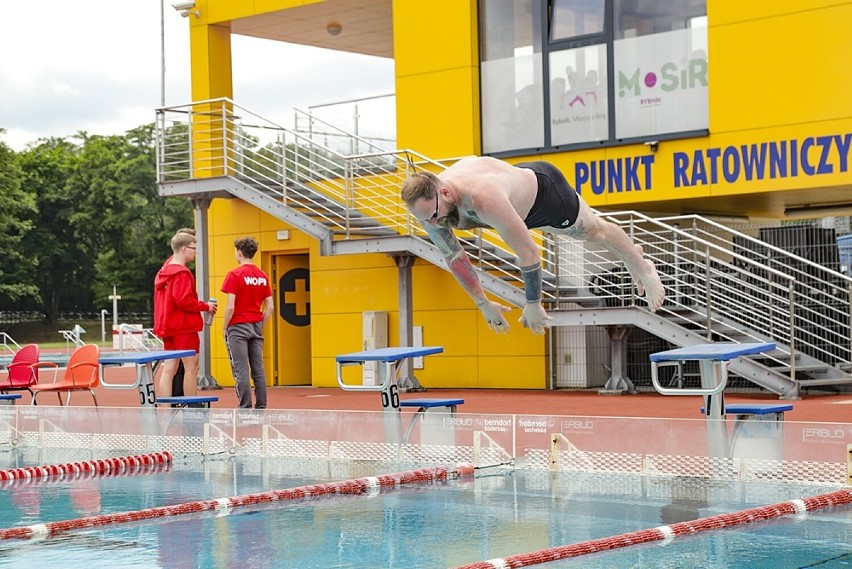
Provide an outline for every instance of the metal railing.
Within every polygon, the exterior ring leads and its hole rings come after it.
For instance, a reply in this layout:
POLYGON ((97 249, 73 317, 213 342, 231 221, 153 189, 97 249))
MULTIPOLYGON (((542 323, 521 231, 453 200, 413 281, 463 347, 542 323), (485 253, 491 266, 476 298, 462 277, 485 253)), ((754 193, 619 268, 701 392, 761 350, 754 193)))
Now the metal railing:
MULTIPOLYGON (((662 277, 668 298, 658 314, 713 341, 775 341, 779 346, 774 363, 792 378, 818 363, 845 372, 852 370, 852 279, 708 219, 693 215, 652 219, 635 211, 601 214, 624 229, 655 264, 662 277), (802 363, 802 355, 816 360, 802 363)), ((322 141, 308 133, 282 127, 224 98, 158 110, 158 181, 163 184, 219 177, 234 179, 326 226, 338 240, 402 235, 423 239, 423 247, 431 247, 420 225, 400 200, 399 189, 406 176, 416 169, 442 170, 457 159, 436 161, 408 149, 388 151, 369 140, 352 135, 315 117, 310 121, 312 132, 322 131, 322 141), (348 144, 325 145, 330 135, 352 138, 348 144), (343 154, 334 148, 358 148, 358 154, 343 154)), ((551 311, 598 307, 641 307, 645 306, 623 265, 603 248, 595 248, 560 235, 533 232, 542 250, 545 302, 551 311)), ((457 231, 476 268, 511 285, 523 287, 516 258, 494 230, 457 231)))
POLYGON ((124 323, 118 326, 118 343, 119 353, 123 354, 126 350, 133 351, 144 351, 159 350, 163 348, 163 344, 161 340, 154 335, 152 329, 144 328, 138 325, 128 324, 124 323))
POLYGON ((8 334, 5 332, 0 332, 0 346, 2 346, 2 352, 0 355, 4 356, 12 356, 21 349, 20 345, 8 334))
POLYGON ((387 94, 363 98, 353 99, 309 106, 306 112, 295 108, 294 123, 296 131, 307 133, 312 140, 321 140, 325 146, 333 148, 346 155, 356 155, 373 151, 377 147, 387 151, 396 149, 395 94, 387 94), (370 143, 366 148, 361 140, 366 140, 370 143), (331 129, 326 125, 335 125, 331 129))
POLYGON ((66 352, 70 353, 70 346, 73 344, 76 349, 84 345, 85 343, 81 336, 85 331, 79 325, 75 325, 73 329, 69 330, 58 330, 59 334, 66 340, 66 352))

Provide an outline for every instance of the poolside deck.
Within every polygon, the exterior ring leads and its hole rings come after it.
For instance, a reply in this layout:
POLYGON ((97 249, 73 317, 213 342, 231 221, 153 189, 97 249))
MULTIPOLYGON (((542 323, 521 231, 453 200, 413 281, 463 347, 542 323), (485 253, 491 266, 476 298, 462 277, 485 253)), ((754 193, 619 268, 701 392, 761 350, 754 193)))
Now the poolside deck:
MULTIPOLYGON (((465 403, 459 407, 459 413, 510 414, 516 413, 550 415, 640 417, 655 418, 701 418, 702 398, 695 396, 665 396, 650 391, 634 395, 601 395, 595 390, 561 390, 429 389, 425 392, 402 394, 401 398, 440 397, 464 399, 465 403)), ((338 388, 316 388, 306 387, 274 387, 269 389, 269 409, 366 410, 380 410, 379 393, 344 391, 338 388)), ((794 408, 786 414, 786 420, 828 423, 852 423, 852 394, 813 394, 805 394, 801 400, 791 402, 794 408)), ((134 390, 109 390, 102 387, 96 391, 100 405, 126 407, 138 407, 138 393, 134 390)), ((755 402, 770 403, 779 401, 776 395, 763 393, 727 393, 725 403, 755 402)), ((219 399, 212 408, 234 408, 237 400, 232 386, 220 390, 200 392, 206 395, 217 395, 219 399)), ((75 393, 72 405, 89 406, 93 404, 87 392, 75 393)), ((57 405, 57 399, 49 394, 39 398, 40 405, 57 405)), ((23 390, 18 405, 29 405, 32 398, 23 390)), ((128 367, 110 373, 126 373, 129 381, 135 372, 128 367)))

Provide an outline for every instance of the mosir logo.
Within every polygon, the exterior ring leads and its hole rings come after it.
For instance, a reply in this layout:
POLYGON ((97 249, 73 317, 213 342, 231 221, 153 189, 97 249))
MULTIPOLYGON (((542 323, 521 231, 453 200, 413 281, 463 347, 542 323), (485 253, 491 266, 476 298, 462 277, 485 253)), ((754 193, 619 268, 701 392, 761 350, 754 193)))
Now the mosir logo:
POLYGON ((245 276, 244 281, 246 285, 255 286, 267 286, 267 279, 262 277, 245 276))
POLYGON ((656 92, 670 92, 698 87, 707 87, 707 60, 700 58, 688 59, 682 66, 672 62, 663 64, 658 71, 650 71, 644 72, 639 68, 628 74, 622 71, 618 71, 618 92, 620 97, 632 95, 636 97, 642 95, 649 97, 647 103, 658 102, 652 95, 656 92))

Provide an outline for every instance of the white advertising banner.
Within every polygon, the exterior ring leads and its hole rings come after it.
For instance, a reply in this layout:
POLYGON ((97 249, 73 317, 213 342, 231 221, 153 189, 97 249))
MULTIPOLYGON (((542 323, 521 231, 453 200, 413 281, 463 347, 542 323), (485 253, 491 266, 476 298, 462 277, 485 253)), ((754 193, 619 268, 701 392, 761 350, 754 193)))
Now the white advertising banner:
POLYGON ((705 129, 709 127, 708 108, 708 80, 707 35, 705 27, 693 28, 614 41, 616 137, 620 139, 705 129))
POLYGON ((484 152, 489 153, 522 148, 532 148, 541 147, 544 142, 543 95, 541 83, 541 53, 531 53, 526 55, 517 55, 512 58, 505 58, 482 62, 481 87, 483 147, 484 152))
POLYGON ((606 54, 606 45, 597 45, 576 49, 572 49, 550 53, 550 76, 551 144, 558 145, 605 140, 609 137, 606 54))

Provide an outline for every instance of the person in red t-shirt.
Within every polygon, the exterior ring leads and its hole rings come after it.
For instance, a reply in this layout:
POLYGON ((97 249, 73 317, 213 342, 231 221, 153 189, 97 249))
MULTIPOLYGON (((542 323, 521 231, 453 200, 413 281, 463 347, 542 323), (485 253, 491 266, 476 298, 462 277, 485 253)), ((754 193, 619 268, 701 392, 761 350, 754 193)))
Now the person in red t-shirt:
POLYGON ((228 296, 224 316, 224 336, 235 381, 236 394, 241 408, 252 408, 252 397, 249 376, 255 384, 255 409, 265 409, 267 405, 267 387, 262 354, 263 346, 263 327, 273 314, 274 306, 271 287, 268 276, 263 271, 253 264, 252 260, 258 249, 257 241, 249 236, 235 240, 235 256, 240 265, 226 275, 221 290, 228 296))
MULTIPOLYGON (((203 327, 201 312, 216 313, 216 306, 198 300, 194 276, 185 265, 194 259, 196 254, 196 236, 186 233, 177 233, 171 240, 173 255, 170 261, 165 264, 156 275, 154 285, 154 334, 163 340, 165 350, 193 350, 196 354, 181 359, 185 368, 184 387, 184 395, 195 395, 197 391, 198 352, 200 347, 199 333, 203 327)), ((171 396, 172 380, 178 365, 176 360, 164 360, 158 384, 158 398, 171 396)))

